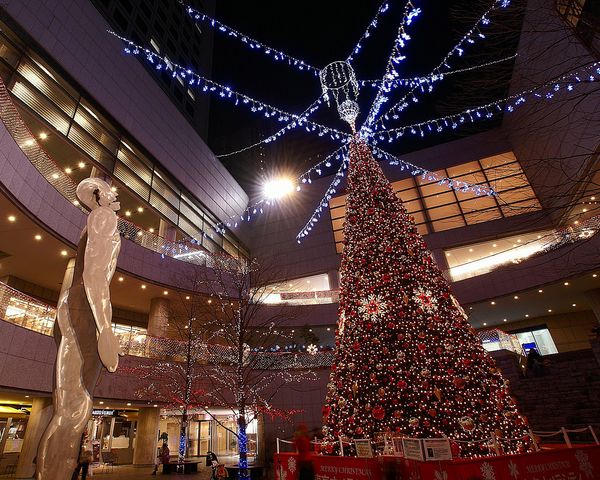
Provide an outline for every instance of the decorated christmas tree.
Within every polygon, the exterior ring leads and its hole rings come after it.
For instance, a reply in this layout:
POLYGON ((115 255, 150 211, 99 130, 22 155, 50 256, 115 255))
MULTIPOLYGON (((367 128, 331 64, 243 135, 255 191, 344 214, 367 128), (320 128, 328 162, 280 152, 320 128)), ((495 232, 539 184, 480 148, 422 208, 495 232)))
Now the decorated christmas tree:
POLYGON ((505 454, 526 451, 530 448, 526 419, 519 413, 514 398, 509 394, 508 383, 484 349, 419 233, 366 144, 356 140, 351 145, 344 233, 345 239, 341 265, 341 286, 335 360, 330 377, 323 415, 326 453, 338 452, 339 438, 373 438, 380 432, 389 432, 398 436, 429 438, 446 436, 452 440, 454 451, 464 457, 489 454, 500 447, 505 454), (479 441, 496 437, 498 442, 479 441))

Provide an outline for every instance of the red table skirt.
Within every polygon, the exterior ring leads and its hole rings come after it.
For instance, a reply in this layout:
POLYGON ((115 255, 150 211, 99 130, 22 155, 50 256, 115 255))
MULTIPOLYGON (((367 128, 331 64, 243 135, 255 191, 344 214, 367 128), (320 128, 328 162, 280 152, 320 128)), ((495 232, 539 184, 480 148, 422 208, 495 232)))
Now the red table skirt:
MULTIPOLYGON (((593 480, 600 479, 600 446, 592 445, 568 449, 562 448, 526 454, 481 458, 477 459, 424 462, 405 459, 400 457, 384 456, 370 459, 362 458, 313 455, 313 464, 317 480, 593 480)), ((297 480, 298 472, 298 464, 295 453, 281 453, 275 455, 275 480, 297 480)))

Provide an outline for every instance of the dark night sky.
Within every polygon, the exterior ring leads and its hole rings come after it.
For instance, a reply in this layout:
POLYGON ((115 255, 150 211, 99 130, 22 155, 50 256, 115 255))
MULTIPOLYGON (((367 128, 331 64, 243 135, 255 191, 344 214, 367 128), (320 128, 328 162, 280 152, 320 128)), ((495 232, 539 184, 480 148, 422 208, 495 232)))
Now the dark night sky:
MULTIPOLYGON (((346 58, 379 7, 379 1, 306 0, 301 2, 264 0, 260 2, 243 2, 231 0, 217 0, 216 17, 232 27, 263 42, 320 68, 332 61, 346 58)), ((319 79, 310 73, 297 70, 248 48, 237 40, 216 31, 212 78, 250 96, 298 114, 320 94, 319 79)), ((479 14, 468 20, 459 18, 450 11, 459 4, 473 4, 473 12, 481 12, 481 0, 432 0, 418 3, 423 12, 408 29, 412 37, 406 50, 407 60, 403 61, 401 75, 407 77, 428 73, 443 57, 449 49, 479 14)), ((244 187, 251 190, 260 176, 275 170, 296 174, 325 156, 340 144, 303 133, 287 135, 268 147, 223 159, 227 167, 244 187)), ((270 134, 285 125, 274 120, 265 120, 243 108, 238 108, 215 97, 211 102, 209 145, 217 154, 236 150, 270 134)), ((391 0, 389 12, 385 13, 375 34, 366 41, 354 64, 358 79, 381 78, 401 17, 404 1, 391 0)), ((439 99, 452 93, 453 85, 451 81, 439 86, 429 99, 413 107, 401 124, 439 116, 439 99)), ((336 109, 323 106, 315 119, 324 124, 347 129, 337 117, 336 109)), ((401 153, 443 141, 442 136, 395 146, 395 153, 401 153)), ((359 99, 364 116, 373 97, 368 89, 364 88, 359 99)), ((478 45, 473 49, 484 48, 478 45)))

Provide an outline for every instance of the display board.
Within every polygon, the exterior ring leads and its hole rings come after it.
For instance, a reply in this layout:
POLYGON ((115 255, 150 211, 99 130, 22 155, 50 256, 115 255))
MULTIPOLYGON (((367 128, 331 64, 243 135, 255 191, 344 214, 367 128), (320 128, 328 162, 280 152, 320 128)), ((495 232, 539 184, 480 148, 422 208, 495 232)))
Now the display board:
POLYGON ((414 460, 418 460, 423 461, 424 459, 422 443, 422 439, 402 438, 402 444, 404 452, 404 457, 408 459, 414 460))
POLYGON ((452 454, 449 439, 424 439, 422 440, 424 456, 426 461, 452 460, 452 454))
POLYGON ((357 457, 364 458, 373 458, 373 452, 370 439, 355 439, 354 442, 356 450, 357 457))

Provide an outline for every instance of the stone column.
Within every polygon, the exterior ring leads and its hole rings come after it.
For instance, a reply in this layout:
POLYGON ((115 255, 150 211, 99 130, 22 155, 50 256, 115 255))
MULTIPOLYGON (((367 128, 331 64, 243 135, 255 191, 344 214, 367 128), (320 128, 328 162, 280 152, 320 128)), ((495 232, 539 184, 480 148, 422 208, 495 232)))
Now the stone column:
POLYGON ((177 232, 176 228, 168 223, 161 218, 159 221, 159 236, 165 239, 165 240, 173 242, 176 241, 176 232, 177 232))
POLYGON ((35 472, 35 465, 33 462, 37 454, 37 450, 40 439, 52 416, 52 397, 34 397, 32 401, 32 409, 28 421, 23 444, 19 455, 15 478, 20 479, 31 479, 35 472))
POLYGON ((600 323, 600 289, 589 290, 584 292, 586 298, 598 322, 600 323))
POLYGON ((148 335, 158 337, 165 337, 167 333, 169 318, 170 303, 168 299, 158 297, 151 300, 149 315, 148 327, 147 329, 148 335))
POLYGON ((154 465, 157 452, 158 430, 159 426, 160 412, 159 408, 148 407, 139 409, 137 424, 136 442, 133 457, 133 464, 137 466, 148 465, 154 465))

